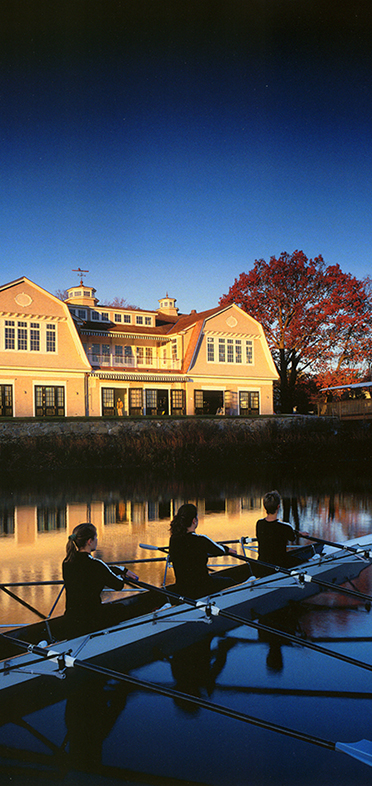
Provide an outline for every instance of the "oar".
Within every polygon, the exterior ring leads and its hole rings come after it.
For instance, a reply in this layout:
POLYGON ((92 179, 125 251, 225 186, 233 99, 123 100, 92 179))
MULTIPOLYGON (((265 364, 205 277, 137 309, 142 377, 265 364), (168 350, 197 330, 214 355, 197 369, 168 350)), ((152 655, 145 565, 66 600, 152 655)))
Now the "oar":
MULTIPOLYGON (((299 577, 299 580, 305 583, 312 583, 322 587, 348 595, 372 603, 372 596, 353 590, 339 586, 327 581, 315 578, 310 574, 296 568, 290 570, 283 567, 241 555, 235 554, 233 558, 246 562, 252 566, 257 565, 268 568, 273 572, 279 572, 288 576, 299 577)), ((153 550, 165 551, 169 550, 165 547, 159 547, 148 544, 139 544, 141 548, 153 550)), ((246 543, 248 540, 244 539, 246 543)), ((254 539, 248 539, 249 541, 254 539)))
MULTIPOLYGON (((142 689, 215 712, 224 716, 250 724, 306 742, 310 743, 329 750, 343 752, 372 767, 372 742, 364 739, 357 742, 335 742, 324 739, 240 712, 230 708, 199 698, 192 696, 175 689, 169 688, 126 674, 92 664, 74 657, 67 653, 57 653, 53 651, 44 650, 45 656, 55 660, 60 669, 73 667, 105 676, 105 677, 128 683, 142 689)), ((35 646, 13 639, 13 642, 22 648, 39 654, 43 649, 39 646, 35 646)))
MULTIPOLYGON (((309 540, 324 544, 329 546, 354 553, 361 553, 363 550, 362 546, 358 548, 356 547, 348 546, 344 544, 330 541, 313 536, 307 535, 301 532, 301 537, 305 538, 309 540)), ((364 550, 364 553, 369 555, 370 550, 364 550)))
POLYGON ((168 553, 169 549, 169 547, 160 547, 149 544, 144 544, 140 543, 139 546, 139 547, 144 549, 160 551, 166 553, 168 553))
POLYGON ((299 581, 305 583, 312 583, 318 586, 322 587, 366 601, 372 604, 372 596, 360 592, 356 590, 352 590, 327 581, 323 579, 319 579, 299 568, 287 569, 283 567, 241 555, 234 555, 234 558, 248 563, 252 565, 260 565, 269 568, 274 572, 281 572, 288 576, 298 577, 299 581))
POLYGON ((372 672, 372 665, 315 644, 307 640, 301 639, 291 634, 256 621, 250 620, 221 609, 209 601, 197 600, 185 597, 171 591, 144 582, 139 580, 134 580, 126 578, 126 582, 130 585, 139 586, 145 589, 150 590, 174 599, 205 611, 207 617, 219 616, 235 622, 239 625, 243 625, 260 630, 290 641, 296 644, 319 653, 372 672))

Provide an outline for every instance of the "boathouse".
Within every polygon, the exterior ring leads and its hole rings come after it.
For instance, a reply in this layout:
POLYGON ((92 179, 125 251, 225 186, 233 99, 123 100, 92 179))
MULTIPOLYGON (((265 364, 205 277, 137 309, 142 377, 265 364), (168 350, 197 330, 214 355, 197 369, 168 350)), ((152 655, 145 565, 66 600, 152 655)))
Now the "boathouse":
POLYGON ((155 416, 214 415, 253 416, 273 414, 273 383, 278 377, 261 324, 234 304, 181 315, 173 297, 160 297, 156 311, 127 307, 100 305, 94 288, 82 283, 68 290, 65 302, 23 277, 0 287, 0 416, 10 417, 155 416))

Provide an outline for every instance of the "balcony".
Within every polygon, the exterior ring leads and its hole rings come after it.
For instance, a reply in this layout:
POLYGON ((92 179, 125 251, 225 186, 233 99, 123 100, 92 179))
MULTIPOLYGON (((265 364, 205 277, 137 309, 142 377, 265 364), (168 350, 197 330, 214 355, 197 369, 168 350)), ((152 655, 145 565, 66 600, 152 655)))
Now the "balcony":
POLYGON ((176 359, 168 358, 147 358, 143 357, 139 358, 135 356, 117 356, 113 353, 107 354, 99 354, 88 351, 87 356, 89 361, 93 368, 115 368, 119 370, 143 370, 166 371, 175 371, 181 369, 181 361, 176 359))

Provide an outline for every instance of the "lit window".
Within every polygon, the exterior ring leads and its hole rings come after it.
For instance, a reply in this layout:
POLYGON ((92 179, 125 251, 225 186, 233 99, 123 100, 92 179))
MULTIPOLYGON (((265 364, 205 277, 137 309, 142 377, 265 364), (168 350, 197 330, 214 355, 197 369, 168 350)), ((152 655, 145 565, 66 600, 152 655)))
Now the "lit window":
POLYGON ((152 347, 146 347, 145 352, 146 365, 152 365, 153 359, 153 351, 152 347))

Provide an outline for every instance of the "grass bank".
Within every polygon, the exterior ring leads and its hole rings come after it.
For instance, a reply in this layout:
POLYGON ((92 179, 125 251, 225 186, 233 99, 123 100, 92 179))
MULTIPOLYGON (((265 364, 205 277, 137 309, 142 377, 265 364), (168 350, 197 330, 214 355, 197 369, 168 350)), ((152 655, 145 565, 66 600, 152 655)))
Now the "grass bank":
POLYGON ((352 463, 354 471, 368 467, 372 458, 372 421, 349 422, 326 418, 296 416, 289 418, 272 417, 264 419, 163 419, 118 422, 110 419, 97 421, 96 429, 91 421, 74 421, 69 429, 67 421, 46 423, 42 421, 39 428, 34 419, 17 430, 15 421, 12 429, 0 433, 0 471, 11 475, 58 473, 151 473, 159 475, 218 475, 232 477, 280 466, 285 471, 313 471, 320 467, 344 470, 352 463))

